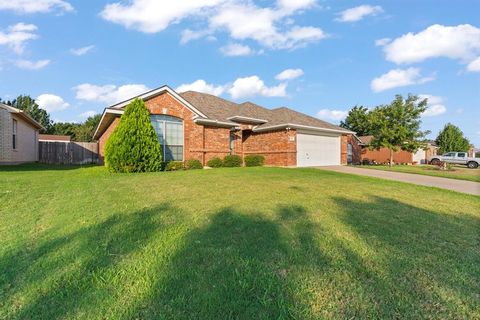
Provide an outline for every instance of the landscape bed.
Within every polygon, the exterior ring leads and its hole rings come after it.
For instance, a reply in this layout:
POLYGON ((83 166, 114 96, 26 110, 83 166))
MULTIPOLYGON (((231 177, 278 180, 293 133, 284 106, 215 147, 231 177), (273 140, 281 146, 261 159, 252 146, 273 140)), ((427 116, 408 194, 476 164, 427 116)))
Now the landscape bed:
POLYGON ((449 191, 372 178, 313 169, 255 168, 229 168, 141 174, 110 174, 102 167, 74 167, 27 165, 0 169, 0 319, 231 319, 400 318, 479 318, 480 256, 480 198, 449 191))
POLYGON ((391 167, 387 165, 366 165, 357 167, 363 168, 380 170, 391 171, 424 175, 441 177, 455 179, 471 181, 476 182, 480 182, 480 169, 470 169, 465 166, 457 165, 453 165, 450 170, 441 170, 440 167, 432 165, 395 165, 391 167))

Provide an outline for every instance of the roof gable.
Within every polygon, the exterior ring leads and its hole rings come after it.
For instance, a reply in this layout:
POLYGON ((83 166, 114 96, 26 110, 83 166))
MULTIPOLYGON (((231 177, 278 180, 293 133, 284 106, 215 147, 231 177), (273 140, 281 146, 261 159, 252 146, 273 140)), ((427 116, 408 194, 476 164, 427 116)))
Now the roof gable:
POLYGON ((129 99, 110 106, 106 109, 122 109, 128 105, 131 101, 137 98, 141 99, 145 101, 162 94, 167 93, 171 95, 175 99, 189 109, 198 116, 205 118, 208 117, 202 112, 186 100, 180 95, 168 86, 165 85, 158 88, 133 97, 129 99))

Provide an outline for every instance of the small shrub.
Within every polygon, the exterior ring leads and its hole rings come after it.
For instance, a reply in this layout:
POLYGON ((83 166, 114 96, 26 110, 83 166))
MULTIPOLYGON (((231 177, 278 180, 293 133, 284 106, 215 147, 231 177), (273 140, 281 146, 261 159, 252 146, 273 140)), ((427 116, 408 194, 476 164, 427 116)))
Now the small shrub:
POLYGON ((199 169, 203 169, 203 167, 200 161, 196 159, 190 159, 185 162, 185 168, 186 170, 199 169))
POLYGON ((218 168, 223 166, 223 162, 220 158, 216 157, 215 157, 211 159, 207 162, 207 165, 212 168, 218 168))
POLYGON ((369 159, 363 159, 361 162, 362 165, 370 165, 371 163, 369 159))
POLYGON ((224 157, 223 163, 224 167, 240 167, 242 164, 242 160, 240 156, 236 155, 228 155, 224 157))
POLYGON ((183 162, 179 161, 172 161, 168 162, 165 168, 166 171, 175 171, 182 170, 184 169, 184 165, 183 162))
POLYGON ((453 166, 451 163, 444 162, 442 161, 437 162, 438 170, 447 171, 454 171, 453 166))
POLYGON ((262 166, 264 165, 265 157, 261 155, 247 155, 244 160, 245 162, 245 166, 248 167, 262 166))

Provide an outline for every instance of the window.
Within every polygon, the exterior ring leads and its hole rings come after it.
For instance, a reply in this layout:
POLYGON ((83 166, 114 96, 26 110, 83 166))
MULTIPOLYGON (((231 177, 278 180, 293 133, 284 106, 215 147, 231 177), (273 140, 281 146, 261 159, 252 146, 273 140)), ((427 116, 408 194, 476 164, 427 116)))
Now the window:
POLYGON ((353 147, 351 143, 350 142, 347 146, 347 163, 352 163, 353 161, 353 147))
POLYGON ((12 147, 14 150, 17 149, 17 120, 13 119, 12 126, 12 147))
POLYGON ((457 157, 459 158, 463 158, 466 157, 466 153, 458 153, 457 157))
POLYGON ((442 156, 446 157, 454 157, 455 155, 455 153, 447 153, 442 156))
POLYGON ((151 122, 157 134, 160 143, 162 147, 163 157, 164 161, 183 161, 184 135, 183 124, 182 120, 171 116, 165 115, 151 115, 151 122))

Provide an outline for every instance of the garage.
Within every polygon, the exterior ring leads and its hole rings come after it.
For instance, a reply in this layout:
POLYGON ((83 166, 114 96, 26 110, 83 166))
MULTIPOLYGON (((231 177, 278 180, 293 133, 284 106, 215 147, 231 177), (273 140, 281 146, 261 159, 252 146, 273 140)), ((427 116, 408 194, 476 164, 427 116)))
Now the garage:
POLYGON ((340 165, 341 163, 341 135, 335 135, 323 134, 321 135, 317 134, 297 133, 297 167, 319 166, 340 165))

